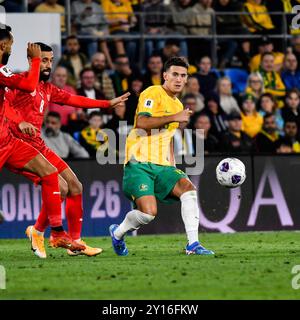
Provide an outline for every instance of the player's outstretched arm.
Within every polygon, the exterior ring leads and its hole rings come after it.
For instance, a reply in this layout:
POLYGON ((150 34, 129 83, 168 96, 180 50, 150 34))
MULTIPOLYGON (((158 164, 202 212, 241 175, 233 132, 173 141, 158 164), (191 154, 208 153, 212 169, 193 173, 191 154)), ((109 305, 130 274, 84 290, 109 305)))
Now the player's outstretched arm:
POLYGON ((82 96, 76 95, 71 95, 65 91, 57 88, 53 85, 51 97, 51 102, 59 104, 72 106, 74 107, 87 109, 92 108, 108 108, 110 107, 114 108, 120 105, 124 105, 128 98, 130 94, 129 92, 121 96, 111 100, 97 100, 82 96))
POLYGON ((1 68, 0 77, 0 84, 7 87, 11 89, 17 89, 22 90, 27 92, 31 92, 35 90, 37 85, 39 81, 40 68, 41 56, 41 50, 39 45, 28 43, 27 54, 31 59, 32 63, 30 69, 27 73, 17 74, 12 74, 5 66, 1 68))
POLYGON ((148 130, 155 129, 159 129, 172 122, 188 122, 190 117, 192 113, 189 109, 185 109, 185 110, 173 115, 161 117, 155 117, 140 115, 137 119, 136 127, 141 129, 148 130))

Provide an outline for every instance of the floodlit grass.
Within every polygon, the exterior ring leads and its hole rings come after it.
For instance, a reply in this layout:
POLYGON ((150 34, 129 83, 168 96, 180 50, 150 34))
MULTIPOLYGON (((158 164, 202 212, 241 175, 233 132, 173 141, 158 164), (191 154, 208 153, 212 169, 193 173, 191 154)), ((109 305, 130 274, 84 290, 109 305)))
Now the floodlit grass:
POLYGON ((300 263, 300 251, 299 246, 300 234, 296 232, 270 232, 266 233, 206 234, 201 235, 203 245, 217 253, 214 257, 206 256, 187 256, 182 252, 186 241, 184 235, 170 235, 127 237, 127 243, 130 253, 128 257, 119 257, 114 254, 109 238, 86 238, 88 244, 102 247, 105 251, 99 256, 91 258, 83 256, 69 257, 64 250, 47 248, 48 258, 44 260, 37 258, 29 249, 29 240, 0 240, 0 264, 6 268, 7 278, 7 290, 0 290, 0 299, 161 299, 300 299, 300 290, 294 290, 291 285, 293 276, 291 272, 293 266, 300 263))

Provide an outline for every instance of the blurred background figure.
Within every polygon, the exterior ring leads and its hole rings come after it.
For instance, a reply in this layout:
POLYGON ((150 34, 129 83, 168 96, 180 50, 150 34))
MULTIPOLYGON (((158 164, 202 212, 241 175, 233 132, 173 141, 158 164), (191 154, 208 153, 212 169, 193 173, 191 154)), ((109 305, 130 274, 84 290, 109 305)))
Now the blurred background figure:
POLYGON ((46 117, 45 122, 45 126, 42 131, 42 136, 47 146, 51 149, 63 159, 72 158, 89 158, 88 152, 69 134, 61 131, 61 119, 59 114, 55 112, 49 112, 46 117))

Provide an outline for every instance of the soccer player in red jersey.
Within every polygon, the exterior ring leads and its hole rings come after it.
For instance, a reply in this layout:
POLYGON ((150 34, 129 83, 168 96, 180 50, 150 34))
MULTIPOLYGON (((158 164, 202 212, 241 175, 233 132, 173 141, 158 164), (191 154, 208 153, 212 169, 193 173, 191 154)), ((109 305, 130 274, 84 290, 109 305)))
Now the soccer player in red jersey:
MULTIPOLYGON (((10 26, 2 25, 0 27, 0 169, 6 165, 24 172, 29 172, 34 176, 39 178, 42 188, 42 200, 44 208, 48 215, 51 228, 51 235, 55 241, 55 246, 60 247, 67 248, 74 251, 85 249, 85 246, 78 244, 63 230, 61 212, 60 194, 57 169, 53 166, 33 147, 21 140, 14 138, 10 132, 6 114, 9 114, 9 106, 4 97, 6 90, 11 89, 16 89, 31 92, 36 88, 39 79, 41 56, 41 49, 39 45, 35 44, 28 44, 27 54, 31 59, 31 69, 25 74, 13 74, 6 66, 10 55, 13 42, 13 37, 10 26)), ((21 130, 32 132, 33 126, 22 121, 19 126, 21 130)))
MULTIPOLYGON (((42 53, 42 58, 40 70, 40 80, 36 89, 31 93, 26 93, 19 90, 10 90, 5 94, 5 98, 9 103, 19 118, 18 122, 25 121, 32 124, 35 128, 37 134, 28 135, 21 131, 17 123, 11 123, 10 128, 14 136, 23 139, 34 147, 58 170, 62 199, 66 201, 66 214, 69 233, 74 241, 85 246, 84 250, 76 252, 68 250, 68 255, 84 254, 88 256, 93 256, 102 252, 102 248, 94 248, 87 245, 81 240, 82 219, 83 215, 82 200, 82 186, 75 174, 66 163, 55 153, 47 147, 41 136, 41 130, 44 118, 44 114, 48 107, 48 103, 53 103, 83 108, 103 108, 114 107, 125 103, 130 93, 128 93, 111 100, 95 100, 81 96, 73 95, 57 87, 49 82, 53 61, 53 49, 44 43, 36 43, 40 45, 42 53)), ((39 240, 37 244, 44 248, 44 232, 49 223, 47 212, 43 205, 35 226, 29 226, 26 232, 30 238, 30 234, 38 234, 39 240)), ((30 173, 22 172, 25 175, 36 183, 39 183, 39 179, 30 173)), ((11 168, 8 164, 7 168, 16 173, 17 168, 11 168)), ((53 242, 50 236, 50 244, 53 242)))

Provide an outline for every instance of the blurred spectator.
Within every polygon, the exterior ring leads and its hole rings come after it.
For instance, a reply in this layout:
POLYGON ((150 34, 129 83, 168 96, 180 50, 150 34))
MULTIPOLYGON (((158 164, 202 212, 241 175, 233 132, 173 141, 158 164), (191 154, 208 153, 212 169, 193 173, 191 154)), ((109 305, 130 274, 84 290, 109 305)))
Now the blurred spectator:
POLYGON ((91 158, 96 158, 96 154, 99 148, 104 154, 108 148, 108 137, 106 133, 102 130, 103 122, 102 115, 100 111, 94 111, 89 114, 89 126, 82 130, 80 136, 80 143, 88 152, 91 158))
POLYGON ((255 140, 256 150, 261 153, 275 153, 277 148, 277 144, 276 143, 279 138, 279 136, 277 132, 277 129, 275 117, 273 114, 267 114, 264 116, 263 123, 263 127, 261 131, 256 135, 255 140))
POLYGON ((217 85, 217 92, 220 97, 220 104, 223 110, 226 114, 230 114, 234 111, 239 113, 240 109, 236 100, 233 96, 232 93, 232 84, 230 78, 226 77, 223 77, 218 80, 217 85))
POLYGON ((40 13, 59 13, 61 16, 61 31, 63 34, 66 30, 65 21, 65 9, 62 5, 58 4, 57 5, 58 0, 45 0, 35 8, 35 12, 40 13))
MULTIPOLYGON (((124 0, 102 0, 102 6, 109 24, 109 28, 110 34, 115 35, 126 35, 130 33, 130 28, 134 27, 137 21, 132 8, 130 1, 124 0)), ((129 40, 126 42, 127 50, 125 50, 123 40, 119 39, 114 40, 116 49, 116 55, 122 55, 127 53, 132 63, 134 62, 136 48, 136 44, 134 40, 129 40)))
POLYGON ((163 48, 155 52, 154 51, 155 55, 160 55, 162 60, 163 64, 170 58, 174 56, 178 56, 180 52, 180 41, 176 39, 167 39, 163 48))
POLYGON ((274 55, 271 53, 264 53, 262 56, 261 63, 259 71, 263 79, 264 83, 265 92, 270 93, 274 96, 278 98, 286 96, 285 95, 285 86, 280 76, 275 70, 274 59, 274 55))
POLYGON ((187 35, 189 32, 189 25, 190 19, 192 16, 192 7, 193 1, 191 0, 175 0, 170 3, 170 7, 172 14, 172 18, 174 29, 174 31, 178 33, 183 35, 187 35))
POLYGON ((257 54, 251 58, 249 65, 251 73, 252 72, 256 71, 259 69, 261 62, 262 55, 265 53, 272 53, 274 58, 274 70, 278 72, 280 72, 282 68, 284 59, 284 54, 281 52, 274 52, 274 46, 272 40, 266 36, 263 36, 258 42, 258 54, 257 54))
POLYGON ((255 105, 256 101, 254 96, 250 94, 246 94, 243 98, 242 103, 242 110, 241 114, 242 120, 242 129, 246 134, 252 138, 256 136, 260 131, 262 127, 263 121, 263 117, 256 111, 256 107, 255 105))
POLYGON ((298 128, 297 124, 295 120, 291 119, 286 121, 284 127, 284 136, 281 137, 280 140, 285 139, 289 140, 292 146, 293 152, 298 153, 300 153, 300 143, 298 137, 298 128))
POLYGON ((284 64, 284 69, 281 75, 283 81, 287 90, 289 90, 295 88, 300 88, 300 71, 297 71, 298 67, 298 64, 296 56, 292 53, 287 53, 285 57, 284 64))
POLYGON ((258 108, 259 112, 262 116, 263 117, 267 114, 274 114, 275 116, 277 128, 281 131, 283 130, 284 122, 284 121, 281 114, 281 109, 279 109, 277 105, 277 101, 274 98, 270 93, 266 93, 262 95, 261 96, 258 102, 258 108))
POLYGON ((285 102, 285 106, 282 110, 282 116, 285 122, 288 120, 294 119, 296 122, 299 129, 300 127, 300 113, 299 102, 300 104, 299 91, 296 89, 291 89, 287 94, 285 102))
MULTIPOLYGON (((97 3, 92 0, 77 0, 73 2, 72 1, 71 12, 73 19, 73 23, 76 29, 78 35, 88 36, 92 37, 89 39, 85 39, 87 46, 89 58, 98 51, 98 41, 93 38, 94 37, 100 38, 108 34, 108 24, 101 6, 97 3)), ((111 61, 107 45, 105 41, 100 41, 101 49, 105 54, 109 64, 112 67, 111 61)))
POLYGON ((132 78, 134 75, 133 69, 131 68, 129 60, 127 56, 125 55, 118 55, 115 60, 115 70, 111 77, 116 95, 118 96, 124 93, 129 89, 132 78))
POLYGON ((133 77, 131 82, 130 85, 129 91, 131 94, 126 102, 126 108, 125 117, 128 123, 131 127, 134 123, 134 119, 139 98, 140 94, 143 90, 143 83, 142 79, 138 76, 137 77, 133 77))
MULTIPOLYGON (((171 11, 169 6, 165 5, 163 0, 151 0, 145 2, 143 7, 144 11, 148 13, 145 17, 145 21, 146 33, 149 35, 154 35, 156 36, 168 34, 171 32, 170 28, 172 16, 171 18, 171 11)), ((145 53, 146 61, 150 57, 154 50, 159 50, 163 48, 165 43, 165 39, 151 39, 145 41, 145 53)))
POLYGON ((276 142, 276 152, 280 154, 289 154, 293 153, 293 146, 291 141, 290 140, 283 137, 276 142))
POLYGON ((222 109, 220 105, 220 100, 219 96, 215 93, 211 93, 208 98, 207 98, 205 103, 206 107, 205 111, 209 117, 211 122, 211 133, 219 139, 222 135, 223 133, 227 131, 228 125, 225 112, 222 109))
POLYGON ((42 131, 42 137, 49 148, 53 150, 56 154, 62 158, 66 159, 71 157, 74 158, 89 158, 89 155, 87 151, 69 134, 61 131, 61 126, 60 115, 55 112, 49 112, 46 117, 45 122, 45 126, 42 131))
POLYGON ((248 13, 248 15, 242 15, 242 17, 243 21, 248 28, 248 30, 252 33, 258 33, 262 34, 271 33, 271 31, 275 28, 272 22, 271 18, 265 5, 263 3, 262 5, 262 0, 246 0, 243 6, 244 12, 248 13))
POLYGON ((69 36, 66 40, 66 48, 64 53, 58 63, 58 65, 65 67, 68 70, 69 74, 68 83, 73 86, 76 87, 79 80, 79 76, 81 71, 85 66, 86 65, 88 60, 84 53, 83 54, 80 50, 80 44, 78 38, 75 36, 69 36))
POLYGON ((212 8, 212 0, 198 0, 194 6, 193 5, 192 11, 193 15, 190 22, 190 28, 189 33, 195 35, 207 35, 211 34, 212 24, 212 16, 215 12, 212 8))
POLYGON ((220 45, 220 51, 219 49, 220 59, 219 68, 224 69, 231 60, 235 54, 240 42, 242 49, 242 55, 245 61, 249 61, 250 57, 250 43, 247 39, 246 35, 249 34, 248 30, 242 25, 241 20, 238 14, 242 9, 242 6, 240 2, 229 0, 217 0, 214 6, 214 10, 219 13, 216 17, 217 21, 217 35, 230 35, 234 34, 245 35, 245 38, 240 40, 236 39, 218 39, 218 45, 220 45), (226 14, 222 14, 223 11, 226 14), (230 12, 231 14, 227 14, 230 12))
POLYGON ((199 67, 199 71, 193 75, 197 77, 200 87, 200 91, 206 99, 214 90, 215 90, 217 82, 217 77, 215 73, 211 71, 212 64, 211 59, 207 56, 200 58, 200 60, 198 65, 199 67))
POLYGON ((190 110, 194 113, 196 112, 197 102, 196 96, 193 94, 187 94, 182 98, 182 102, 183 104, 185 109, 189 109, 190 110))
POLYGON ((296 56, 298 64, 298 71, 300 68, 300 37, 299 35, 294 37, 291 40, 291 47, 287 50, 291 52, 296 56))
POLYGON ((246 89, 244 93, 251 94, 257 99, 261 98, 260 97, 264 92, 264 85, 262 77, 260 73, 258 72, 253 72, 248 76, 246 89))
POLYGON ((196 144, 198 139, 204 139, 204 148, 205 154, 220 151, 218 150, 219 146, 219 142, 217 138, 212 134, 210 132, 211 126, 211 122, 209 116, 204 113, 198 113, 195 119, 193 135, 192 137, 193 139, 194 152, 196 152, 196 144), (204 131, 200 131, 200 129, 202 130, 204 131))
MULTIPOLYGON (((102 100, 106 98, 104 96, 103 94, 100 90, 96 89, 96 76, 92 68, 85 68, 81 71, 80 75, 81 85, 79 89, 77 91, 78 95, 85 96, 92 99, 102 100)), ((94 111, 99 111, 99 109, 98 108, 94 108, 92 109, 86 109, 87 114, 89 114, 93 112, 94 111)))
POLYGON ((112 119, 109 120, 105 126, 105 128, 107 128, 112 130, 115 132, 116 136, 121 135, 119 134, 125 135, 129 132, 126 120, 125 116, 126 110, 126 109, 125 105, 120 105, 113 109, 113 114, 112 119), (123 125, 125 124, 120 122, 126 122, 126 125, 123 125))
POLYGON ((194 39, 190 41, 189 52, 189 59, 192 63, 197 60, 200 56, 211 55, 211 40, 201 39, 201 36, 211 35, 212 31, 212 22, 213 16, 215 12, 212 8, 212 0, 198 0, 192 8, 192 15, 189 21, 190 26, 189 30, 189 34, 199 36, 199 39, 194 40, 194 39))
POLYGON ((227 116, 228 124, 228 132, 225 132, 222 137, 221 144, 222 150, 225 152, 235 153, 236 152, 252 152, 252 140, 246 133, 242 131, 242 118, 239 112, 232 112, 227 116))
MULTIPOLYGON (((170 7, 172 14, 172 21, 173 25, 172 26, 175 34, 185 35, 189 34, 190 21, 194 14, 192 11, 192 7, 193 1, 191 0, 175 0, 170 2, 170 7)), ((179 45, 180 47, 180 54, 183 56, 188 57, 188 46, 186 41, 185 40, 181 40, 179 45)))
POLYGON ((98 88, 104 95, 106 99, 110 100, 116 97, 112 81, 107 71, 106 70, 106 59, 104 53, 100 52, 99 52, 92 56, 91 62, 91 66, 96 76, 97 82, 96 80, 96 85, 98 88))
POLYGON ((144 85, 144 89, 145 89, 150 86, 155 85, 161 85, 163 82, 163 64, 161 56, 157 54, 153 54, 149 57, 147 65, 147 70, 143 78, 144 85))
MULTIPOLYGON (((71 86, 67 85, 67 80, 68 74, 67 69, 61 66, 58 66, 54 71, 52 77, 52 83, 59 88, 70 93, 71 94, 76 94, 76 90, 71 86)), ((72 114, 79 112, 83 112, 82 111, 81 109, 77 109, 73 107, 65 105, 59 105, 54 103, 50 103, 48 109, 50 111, 59 113, 61 117, 61 122, 62 126, 67 126, 70 118, 72 114)))
POLYGON ((200 92, 200 87, 199 82, 196 76, 195 75, 193 76, 189 76, 187 82, 184 92, 185 96, 187 94, 192 94, 195 96, 196 100, 196 106, 195 111, 198 112, 203 110, 205 106, 204 105, 204 97, 200 92))

